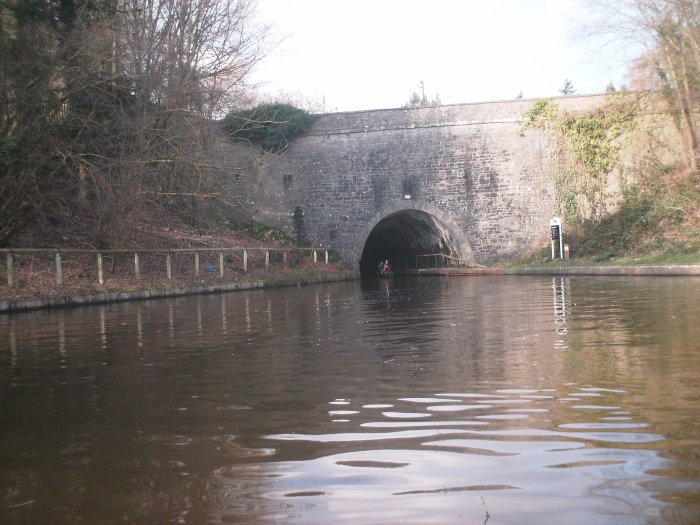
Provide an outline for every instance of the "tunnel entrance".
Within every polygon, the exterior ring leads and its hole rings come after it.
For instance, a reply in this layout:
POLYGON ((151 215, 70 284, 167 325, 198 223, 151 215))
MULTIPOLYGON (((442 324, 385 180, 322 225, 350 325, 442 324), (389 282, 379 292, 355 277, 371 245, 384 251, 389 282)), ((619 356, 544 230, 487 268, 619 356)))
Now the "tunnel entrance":
POLYGON ((371 231, 365 243, 360 262, 360 272, 362 277, 376 276, 378 262, 389 259, 396 273, 406 269, 415 269, 417 260, 423 266, 431 263, 417 256, 433 254, 441 254, 456 257, 457 255, 452 238, 446 226, 429 213, 417 210, 404 210, 389 215, 380 221, 371 231))

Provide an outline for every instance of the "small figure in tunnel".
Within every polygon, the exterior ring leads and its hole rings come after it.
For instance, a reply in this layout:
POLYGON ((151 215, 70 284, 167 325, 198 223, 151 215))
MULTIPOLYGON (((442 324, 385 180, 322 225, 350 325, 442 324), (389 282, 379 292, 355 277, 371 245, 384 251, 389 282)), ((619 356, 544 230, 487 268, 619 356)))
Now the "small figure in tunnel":
POLYGON ((379 275, 382 276, 387 276, 392 274, 392 272, 390 264, 388 260, 380 261, 380 262, 378 266, 379 275))

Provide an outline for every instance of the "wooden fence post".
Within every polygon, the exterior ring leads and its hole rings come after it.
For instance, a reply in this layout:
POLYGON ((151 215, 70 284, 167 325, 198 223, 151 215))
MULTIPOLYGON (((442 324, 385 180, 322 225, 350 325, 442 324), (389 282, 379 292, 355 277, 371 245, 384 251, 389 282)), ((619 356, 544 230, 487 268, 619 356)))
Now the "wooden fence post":
POLYGON ((56 279, 56 283, 59 287, 62 283, 62 279, 63 277, 62 270, 62 265, 61 256, 60 252, 56 252, 55 257, 56 279))
POLYGON ((103 264, 103 258, 101 253, 97 253, 97 263, 98 279, 98 283, 101 285, 105 284, 104 283, 103 264))
POLYGON ((135 279, 138 280, 140 279, 140 270, 139 257, 138 253, 134 253, 134 267, 135 279))
POLYGON ((14 284, 13 265, 13 257, 11 252, 7 252, 6 261, 6 271, 7 275, 6 275, 8 287, 12 288, 14 284))
POLYGON ((325 252, 325 264, 328 264, 329 262, 329 254, 327 249, 325 252))
POLYGON ((200 255, 198 251, 195 251, 194 263, 195 265, 195 276, 199 276, 200 272, 200 255))
POLYGON ((171 280, 172 278, 172 263, 171 254, 168 252, 166 256, 166 271, 167 279, 171 280))
POLYGON ((270 261, 270 252, 268 251, 266 251, 265 256, 265 264, 266 270, 269 269, 270 261))
POLYGON ((313 262, 316 263, 317 263, 317 252, 315 249, 313 252, 313 262))
POLYGON ((219 251, 219 277, 222 278, 224 277, 224 258, 223 251, 219 251))

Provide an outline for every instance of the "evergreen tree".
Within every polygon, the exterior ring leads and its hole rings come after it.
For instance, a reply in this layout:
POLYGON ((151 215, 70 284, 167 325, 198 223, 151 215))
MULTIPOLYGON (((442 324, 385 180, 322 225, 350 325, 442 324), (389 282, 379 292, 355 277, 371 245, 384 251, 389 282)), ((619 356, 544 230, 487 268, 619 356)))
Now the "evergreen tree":
POLYGON ((571 95, 575 93, 576 93, 576 89, 574 88, 573 84, 569 79, 565 79, 563 87, 558 91, 563 95, 571 95))

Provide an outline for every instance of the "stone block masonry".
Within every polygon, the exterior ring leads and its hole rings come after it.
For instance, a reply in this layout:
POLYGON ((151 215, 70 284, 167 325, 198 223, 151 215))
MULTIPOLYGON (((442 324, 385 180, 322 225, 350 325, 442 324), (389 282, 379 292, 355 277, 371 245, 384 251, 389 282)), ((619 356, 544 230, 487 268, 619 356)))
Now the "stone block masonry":
MULTIPOLYGON (((273 158, 258 170, 259 190, 253 198, 258 220, 294 232, 293 213, 299 207, 304 211, 304 232, 311 242, 336 249, 347 261, 358 262, 373 228, 389 215, 406 210, 426 212, 448 231, 456 256, 480 264, 488 264, 513 258, 546 244, 549 233, 549 221, 555 212, 553 182, 546 172, 548 154, 546 137, 538 130, 528 130, 524 137, 519 134, 519 118, 533 104, 532 100, 509 101, 407 109, 394 109, 321 115, 307 134, 294 140, 283 154, 273 158)), ((604 95, 557 98, 560 108, 572 112, 592 107, 604 101, 604 95)))

